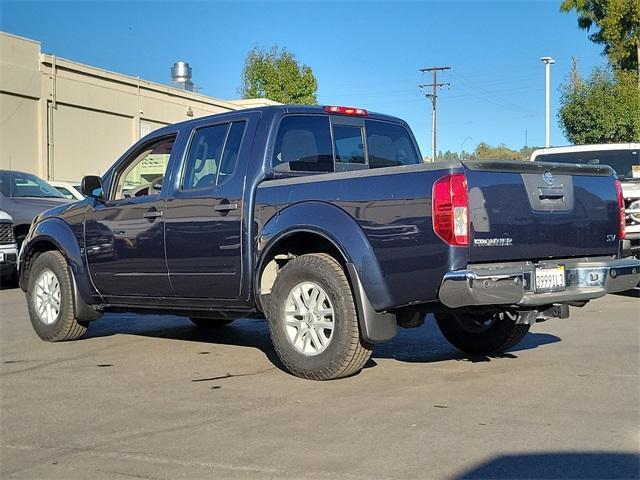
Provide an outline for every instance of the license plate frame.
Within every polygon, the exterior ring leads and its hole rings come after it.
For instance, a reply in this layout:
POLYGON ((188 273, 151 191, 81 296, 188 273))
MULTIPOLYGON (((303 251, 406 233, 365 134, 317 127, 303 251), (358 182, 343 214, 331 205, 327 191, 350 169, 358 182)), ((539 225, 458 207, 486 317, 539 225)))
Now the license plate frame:
POLYGON ((563 291, 566 290, 566 271, 564 265, 556 264, 546 264, 544 265, 536 265, 534 272, 534 291, 537 293, 543 293, 563 291))

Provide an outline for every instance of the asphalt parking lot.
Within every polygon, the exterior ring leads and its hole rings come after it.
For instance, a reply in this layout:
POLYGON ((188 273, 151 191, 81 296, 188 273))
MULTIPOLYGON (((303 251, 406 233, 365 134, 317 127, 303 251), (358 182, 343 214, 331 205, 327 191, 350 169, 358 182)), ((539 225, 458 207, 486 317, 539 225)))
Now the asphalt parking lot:
POLYGON ((23 293, 17 289, 0 290, 1 382, 1 478, 127 478, 163 479, 184 478, 346 478, 639 478, 640 376, 640 302, 638 292, 601 299, 573 312, 571 318, 538 324, 520 345, 501 359, 467 358, 448 345, 430 320, 420 329, 403 330, 393 341, 379 346, 364 372, 352 378, 323 383, 301 380, 284 373, 276 364, 265 322, 244 319, 217 331, 202 331, 180 317, 108 315, 93 324, 82 341, 54 344, 40 341, 30 328, 23 293))

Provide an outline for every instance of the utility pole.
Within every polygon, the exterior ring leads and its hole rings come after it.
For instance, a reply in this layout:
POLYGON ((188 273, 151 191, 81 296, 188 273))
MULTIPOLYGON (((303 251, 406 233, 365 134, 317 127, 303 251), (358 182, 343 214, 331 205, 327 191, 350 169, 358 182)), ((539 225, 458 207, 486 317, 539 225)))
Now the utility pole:
POLYGON ((550 147, 550 66, 556 62, 552 57, 547 56, 540 59, 545 65, 545 82, 546 86, 545 93, 546 117, 545 125, 546 129, 546 148, 550 147))
POLYGON ((436 66, 432 67, 419 69, 421 73, 429 72, 433 72, 433 82, 430 84, 422 84, 418 86, 421 89, 431 87, 432 89, 432 93, 426 93, 424 97, 430 98, 432 105, 432 162, 436 162, 436 155, 437 151, 436 146, 436 126, 437 94, 437 90, 439 87, 450 86, 450 83, 438 83, 437 78, 437 73, 440 71, 450 70, 452 68, 447 66, 439 67, 436 66))

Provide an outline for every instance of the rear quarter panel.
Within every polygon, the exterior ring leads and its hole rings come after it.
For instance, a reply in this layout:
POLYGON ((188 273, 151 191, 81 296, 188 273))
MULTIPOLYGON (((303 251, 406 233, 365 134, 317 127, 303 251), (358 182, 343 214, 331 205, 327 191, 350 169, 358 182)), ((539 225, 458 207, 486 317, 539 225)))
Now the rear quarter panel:
MULTIPOLYGON (((333 173, 264 181, 257 189, 255 216, 259 231, 277 232, 292 227, 287 221, 279 222, 280 212, 305 202, 322 202, 340 209, 353 219, 353 227, 362 231, 379 265, 382 279, 368 274, 354 245, 344 244, 339 246, 356 266, 364 287, 375 309, 380 311, 413 303, 422 303, 435 300, 441 280, 445 272, 466 266, 468 250, 448 247, 433 232, 431 214, 431 193, 433 182, 438 178, 459 167, 449 164, 424 164, 411 166, 342 173, 333 173), (374 292, 386 292, 379 295, 374 292)), ((297 227, 313 229, 319 222, 314 218, 307 218, 297 227)), ((342 222, 335 222, 334 239, 342 236, 338 229, 350 228, 342 222)))

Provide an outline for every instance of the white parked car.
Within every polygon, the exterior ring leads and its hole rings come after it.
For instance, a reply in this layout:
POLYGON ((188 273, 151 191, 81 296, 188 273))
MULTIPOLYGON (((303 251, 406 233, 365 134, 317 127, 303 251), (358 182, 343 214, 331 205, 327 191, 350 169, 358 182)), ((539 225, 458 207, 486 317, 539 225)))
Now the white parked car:
POLYGON ((70 200, 81 200, 85 198, 85 197, 81 192, 80 182, 56 181, 49 181, 48 183, 58 190, 64 197, 70 200))
POLYGON ((15 278, 17 272, 16 269, 18 252, 13 230, 13 220, 11 216, 0 209, 0 277, 5 278, 15 278))
POLYGON ((626 225, 626 231, 622 249, 640 257, 640 143, 620 143, 618 144, 597 144, 544 148, 535 150, 530 157, 532 161, 585 164, 592 165, 603 164, 612 167, 616 173, 621 183, 625 203, 626 225))

